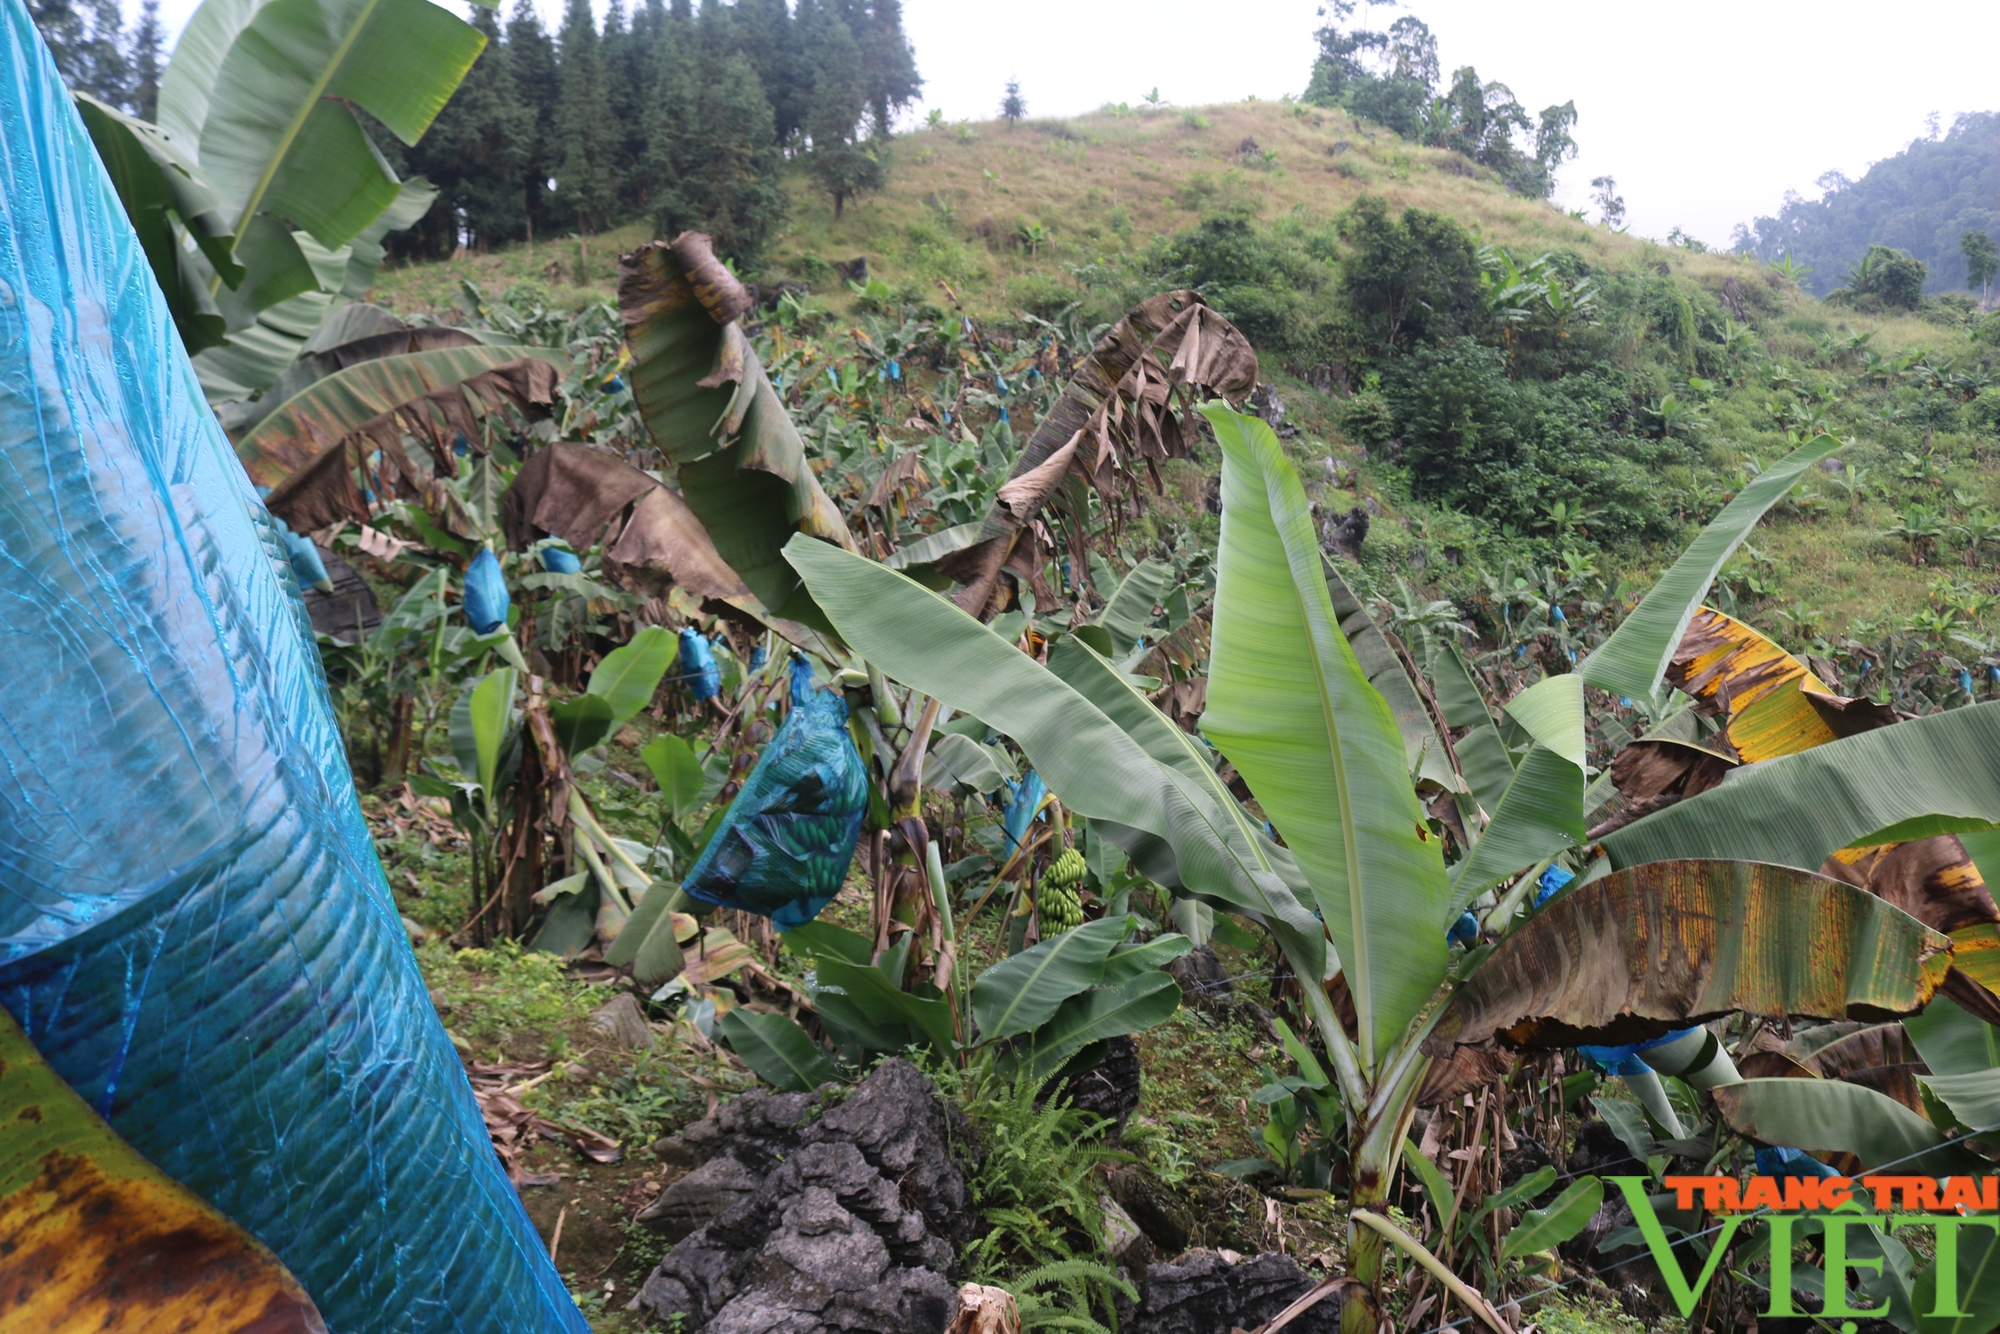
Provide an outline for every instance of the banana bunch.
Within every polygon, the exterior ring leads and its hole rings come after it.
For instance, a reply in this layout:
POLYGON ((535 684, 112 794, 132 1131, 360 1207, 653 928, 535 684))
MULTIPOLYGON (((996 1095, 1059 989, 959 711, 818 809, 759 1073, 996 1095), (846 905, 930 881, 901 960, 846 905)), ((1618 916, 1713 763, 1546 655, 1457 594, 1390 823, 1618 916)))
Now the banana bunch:
POLYGON ((1043 876, 1038 889, 1037 904, 1040 933, 1044 939, 1075 928, 1084 923, 1082 906, 1077 890, 1088 870, 1083 857, 1074 847, 1063 850, 1043 876))

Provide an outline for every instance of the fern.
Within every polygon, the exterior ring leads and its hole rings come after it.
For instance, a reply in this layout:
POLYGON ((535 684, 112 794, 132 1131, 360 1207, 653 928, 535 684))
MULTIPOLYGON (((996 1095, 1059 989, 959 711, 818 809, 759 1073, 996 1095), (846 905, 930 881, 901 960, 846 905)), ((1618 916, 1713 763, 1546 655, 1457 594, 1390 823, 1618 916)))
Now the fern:
POLYGON ((1116 1323, 1114 1295, 1136 1300, 1133 1288, 1094 1256, 1102 1255, 1104 1224, 1094 1173, 1099 1164, 1131 1157, 1105 1145, 1100 1135, 1109 1122, 1074 1108, 1066 1098, 1053 1097, 1038 1103, 1051 1080, 1035 1081, 998 1070, 990 1055, 969 1071, 934 1071, 934 1078, 957 1095, 980 1136, 980 1154, 967 1182, 987 1229, 960 1257, 974 1281, 1002 1286, 1017 1295, 1024 1329, 1057 1329, 1110 1334, 1116 1323))

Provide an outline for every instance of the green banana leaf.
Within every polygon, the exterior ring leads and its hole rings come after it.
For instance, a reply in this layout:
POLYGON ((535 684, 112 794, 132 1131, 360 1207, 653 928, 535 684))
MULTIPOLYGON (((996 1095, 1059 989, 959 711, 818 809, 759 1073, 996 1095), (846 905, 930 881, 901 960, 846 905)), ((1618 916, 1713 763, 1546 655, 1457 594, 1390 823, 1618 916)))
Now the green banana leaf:
POLYGON ((2000 1239, 1991 1228, 1963 1225, 1956 1229, 1955 1307, 1941 1303, 1939 1265, 1935 1262, 1919 1274, 1912 1290, 1910 1306, 1915 1315, 1916 1334, 1988 1334, 2000 1326, 2000 1239), (1957 1315, 1932 1315, 1941 1307, 1961 1312, 1957 1315))
POLYGON ((2000 1067, 1974 1072, 1918 1076, 1919 1083, 1947 1108, 1960 1125, 1971 1131, 1984 1132, 2000 1128, 2000 1067))
POLYGON ((1867 1170, 1889 1167, 1902 1174, 1947 1175, 1983 1173, 1985 1162, 1969 1150, 1948 1145, 1946 1136, 1924 1118, 1888 1096, 1860 1085, 1827 1080, 1777 1078, 1748 1080, 1711 1090, 1724 1120, 1735 1132, 1766 1143, 1817 1152, 1855 1153, 1867 1170))
POLYGON ((1134 566, 1121 581, 1094 623, 1110 631, 1119 656, 1130 651, 1152 623, 1154 608, 1164 594, 1173 572, 1172 566, 1158 558, 1147 557, 1134 566))
POLYGON ((1151 970, 1118 985, 1096 988, 1067 1000, 1051 1019, 1032 1033, 1024 1071, 1032 1083, 1050 1078, 1092 1044, 1152 1028, 1172 1017, 1182 997, 1178 983, 1165 972, 1151 970))
POLYGON ((621 725, 632 718, 650 702, 661 680, 673 665, 678 655, 678 639, 674 632, 658 626, 648 626, 640 629, 629 642, 607 654, 593 671, 586 692, 609 702, 614 726, 621 725))
POLYGON ((1136 922, 1127 915, 1100 919, 1053 936, 986 969, 975 981, 972 993, 972 1009, 981 1042, 991 1042, 1028 1032, 1051 1019, 1064 1002, 1101 982, 1111 951, 1131 933, 1136 922))
POLYGON ((1680 802, 1607 835, 1602 842, 1614 866, 1627 867, 1650 861, 1695 857, 1743 859, 1813 869, 1840 848, 1872 840, 1877 833, 1922 816, 1943 816, 1976 821, 2000 821, 2000 701, 1929 715, 1737 769, 1717 788, 1680 802))
POLYGON ((199 133, 198 159, 212 187, 232 213, 232 230, 240 236, 251 218, 263 213, 283 220, 332 250, 349 242, 396 202, 401 185, 363 130, 356 111, 367 111, 406 144, 415 144, 450 97, 486 43, 477 29, 428 0, 271 0, 255 9, 218 64, 199 133))
POLYGON ((1171 932, 1139 945, 1125 944, 1115 949, 1106 961, 1099 985, 1117 986, 1149 972, 1157 971, 1173 960, 1190 952, 1196 946, 1188 936, 1171 932))
POLYGON ((1546 678, 1525 690, 1505 706, 1505 710, 1534 740, 1534 745, 1511 778, 1496 810, 1470 852, 1453 870, 1453 917, 1474 897, 1503 878, 1583 842, 1586 744, 1581 680, 1573 674, 1546 678))
POLYGON ((470 721, 476 756, 477 778, 490 804, 496 800, 495 780, 513 718, 513 704, 517 682, 517 672, 511 666, 492 671, 470 691, 470 721))
POLYGON ((1950 940, 1863 889, 1792 868, 1746 862, 1679 861, 1650 863, 1599 878, 1553 901, 1500 943, 1451 997, 1424 1048, 1437 1056, 1494 1039, 1539 1047, 1640 1040, 1739 1011, 1761 1016, 1884 1019, 1917 1012, 1929 1003, 1951 965, 1950 940))
POLYGON ((1503 1260, 1551 1249, 1577 1235, 1590 1221, 1602 1204, 1603 1184, 1596 1176, 1587 1176, 1578 1180, 1545 1208, 1528 1210, 1508 1233, 1502 1243, 1501 1256, 1503 1260))
POLYGON ((707 775, 692 747, 680 737, 663 733, 647 744, 639 753, 655 779, 661 798, 667 805, 673 820, 682 821, 707 799, 707 775))
POLYGON ((1187 891, 1254 915, 1276 931, 1303 968, 1317 969, 1323 961, 1323 931, 1264 854, 1269 842, 1244 837, 1240 809, 1215 803, 1203 781, 1159 761, 1089 699, 958 607, 903 575, 823 542, 798 534, 784 552, 845 642, 890 677, 976 717, 1014 740, 1067 808, 1090 819, 1093 828, 1119 826, 1140 831, 1172 849, 1177 876, 1187 891))
MULTIPOLYGON (((1259 863, 1276 873, 1295 894, 1307 892, 1306 882, 1289 850, 1267 839, 1260 824, 1245 813, 1216 773, 1213 753, 1158 711, 1116 667, 1078 636, 1058 639, 1049 652, 1049 670, 1066 682, 1134 740, 1157 762, 1170 767, 1203 790, 1210 805, 1231 820, 1226 842, 1251 851, 1259 863)), ((1160 838, 1122 826, 1105 832, 1131 855, 1149 878, 1172 889, 1185 887, 1170 845, 1160 838)))
POLYGON ((276 1256, 196 1195, 159 1171, 104 1123, 44 1060, 10 1015, 0 1009, 0 1235, 8 1239, 0 1260, 0 1290, 6 1293, 4 1325, 38 1334, 95 1334, 110 1330, 198 1330, 214 1334, 312 1334, 325 1328, 310 1298, 276 1256))
POLYGON ((185 346, 191 354, 223 342, 227 322, 208 292, 205 274, 182 255, 181 234, 193 239, 211 266, 233 285, 241 283, 246 274, 230 257, 234 239, 220 205, 191 157, 160 129, 79 92, 76 97, 79 112, 145 253, 185 346))
POLYGON ((789 1018, 784 1015, 733 1008, 723 1015, 718 1025, 733 1051, 768 1083, 783 1091, 809 1092, 825 1083, 836 1081, 839 1075, 821 1048, 789 1018))
POLYGON ((1938 997, 1920 1014, 1908 1016, 1902 1021, 1905 1030, 1929 1069, 1936 1075, 1970 1074, 2000 1068, 2000 1029, 1967 1012, 1947 997, 1938 997))
POLYGON ((1806 471, 1840 447, 1841 441, 1829 435, 1799 446, 1744 487, 1702 531, 1612 635, 1577 667, 1583 683, 1637 700, 1653 701, 1673 652, 1720 569, 1768 509, 1790 491, 1806 471))
POLYGON ((691 233, 643 247, 622 259, 618 301, 633 362, 628 378, 643 420, 660 451, 677 464, 682 495, 714 541, 716 550, 771 613, 825 630, 827 625, 782 553, 791 535, 801 531, 853 548, 844 520, 806 459, 803 441, 735 320, 753 306, 748 293, 711 252, 705 235, 691 233))
POLYGON ((1448 726, 1468 729, 1465 736, 1455 743, 1454 750, 1472 797, 1489 818, 1498 808, 1515 773, 1516 761, 1487 707, 1486 700, 1455 646, 1441 646, 1429 665, 1436 698, 1448 726))
POLYGON ((837 988, 856 1006, 878 1024, 901 1024, 908 1035, 890 1050, 898 1050, 920 1037, 928 1042, 940 1058, 951 1058, 956 1049, 950 1003, 936 996, 922 997, 899 989, 879 967, 822 959, 815 964, 820 986, 837 988))
POLYGON ((1439 840, 1429 832, 1405 767, 1403 739, 1386 700, 1368 681, 1330 603, 1317 539, 1304 492, 1273 431, 1261 420, 1210 404, 1203 408, 1222 447, 1223 512, 1212 635, 1208 702, 1202 726, 1242 774, 1305 873, 1343 966, 1358 1018, 1361 1065, 1370 1073, 1442 983, 1446 962, 1444 933, 1451 896, 1439 840))
POLYGON ((1464 791, 1465 783, 1459 776, 1405 662, 1329 560, 1321 560, 1328 594, 1343 633, 1347 636, 1365 676, 1387 701, 1404 741, 1408 768, 1415 782, 1433 784, 1452 792, 1464 791))

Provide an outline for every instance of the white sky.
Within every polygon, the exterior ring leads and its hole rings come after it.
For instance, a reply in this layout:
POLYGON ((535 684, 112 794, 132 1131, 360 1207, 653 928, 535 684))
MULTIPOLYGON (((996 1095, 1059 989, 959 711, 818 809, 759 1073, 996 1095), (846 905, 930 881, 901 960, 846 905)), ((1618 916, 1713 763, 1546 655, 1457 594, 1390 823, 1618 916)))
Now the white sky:
MULTIPOLYGON (((1584 204, 1594 175, 1615 175, 1635 232, 1660 238, 1676 225, 1713 244, 1726 244, 1733 224, 1777 211, 1788 188, 1815 198, 1815 179, 1831 168, 1855 177, 1925 132, 1925 115, 2000 109, 2000 1, 1940 0, 1925 5, 1889 6, 1870 0, 1676 0, 1672 4, 1574 0, 1413 0, 1402 8, 1375 4, 1369 26, 1384 27, 1401 13, 1414 13, 1438 34, 1444 70, 1471 62, 1486 79, 1506 81, 1531 113, 1552 102, 1575 99, 1581 155, 1561 172, 1557 199, 1572 207, 1584 204)), ((1302 91, 1312 53, 1316 0, 904 0, 905 18, 926 83, 927 103, 954 119, 991 117, 1009 77, 1019 78, 1031 115, 1074 115, 1108 102, 1137 101, 1152 87, 1180 106, 1302 91)), ((163 18, 175 32, 196 0, 162 0, 163 18)), ((553 26, 561 0, 536 0, 553 26)))

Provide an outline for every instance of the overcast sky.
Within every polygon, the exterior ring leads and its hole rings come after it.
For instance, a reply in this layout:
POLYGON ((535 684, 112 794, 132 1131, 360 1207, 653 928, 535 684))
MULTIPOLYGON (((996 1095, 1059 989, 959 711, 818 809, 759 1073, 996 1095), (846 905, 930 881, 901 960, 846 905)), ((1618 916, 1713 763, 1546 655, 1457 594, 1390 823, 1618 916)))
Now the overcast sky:
MULTIPOLYGON (((1926 132, 1926 115, 2000 109, 2000 0, 1944 0, 1922 5, 1885 5, 1876 0, 1678 0, 1671 5, 1582 0, 1416 0, 1404 6, 1374 5, 1369 26, 1384 27, 1401 13, 1414 13, 1437 33, 1444 69, 1470 62, 1489 80, 1503 80, 1530 111, 1573 98, 1581 156, 1562 170, 1557 198, 1570 207, 1585 204, 1593 176, 1614 175, 1635 232, 1660 238, 1676 225, 1712 244, 1726 244, 1733 224, 1777 211, 1788 188, 1815 197, 1817 177, 1833 168, 1855 177, 1926 132)), ((904 0, 905 18, 926 83, 926 103, 954 119, 991 117, 1009 77, 1019 78, 1032 115, 1073 115, 1112 101, 1137 101, 1152 87, 1179 106, 1300 92, 1310 63, 1317 0, 1004 0, 904 0)), ((195 0, 162 0, 163 15, 176 31, 195 0)), ((553 25, 561 0, 537 0, 553 25)))

